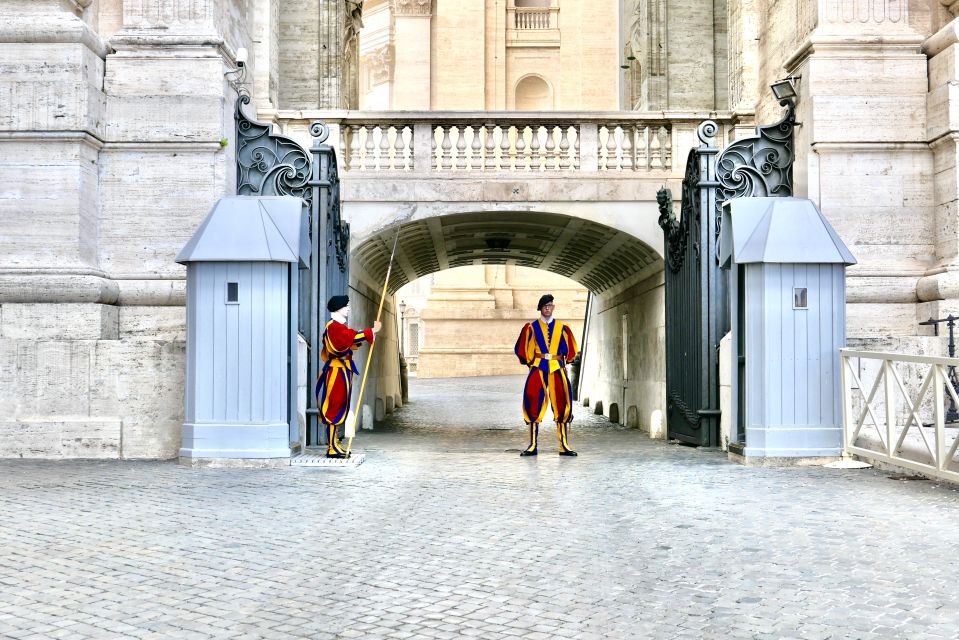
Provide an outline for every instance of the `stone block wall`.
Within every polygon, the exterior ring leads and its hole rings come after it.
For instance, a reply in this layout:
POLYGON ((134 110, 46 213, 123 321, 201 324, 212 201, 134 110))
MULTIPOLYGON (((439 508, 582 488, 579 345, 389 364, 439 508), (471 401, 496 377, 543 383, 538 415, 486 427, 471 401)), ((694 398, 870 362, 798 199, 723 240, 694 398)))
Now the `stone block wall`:
POLYGON ((592 408, 602 405, 602 413, 609 418, 613 410, 622 424, 638 427, 652 437, 664 437, 662 421, 665 411, 665 293, 663 272, 661 271, 619 293, 594 297, 587 326, 587 345, 581 371, 582 383, 580 398, 592 408), (624 379, 624 338, 627 363, 624 379), (630 416, 635 416, 635 423, 631 424, 630 416), (624 337, 624 314, 626 333, 624 337))
POLYGON ((249 47, 253 0, 13 0, 10 15, 0 26, 0 175, 6 185, 0 204, 0 234, 5 238, 0 267, 0 457, 175 457, 180 441, 185 353, 184 271, 172 261, 217 198, 233 191, 232 130, 233 91, 223 77, 238 47, 249 47))

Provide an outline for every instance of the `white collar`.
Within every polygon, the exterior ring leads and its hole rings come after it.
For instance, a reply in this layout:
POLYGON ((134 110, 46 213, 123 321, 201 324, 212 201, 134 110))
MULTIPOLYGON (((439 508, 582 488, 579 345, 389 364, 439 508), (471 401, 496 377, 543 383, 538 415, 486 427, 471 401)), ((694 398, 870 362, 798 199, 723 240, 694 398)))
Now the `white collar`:
POLYGON ((548 325, 552 323, 552 322, 556 319, 552 317, 547 320, 546 318, 541 315, 540 319, 543 323, 548 325))
POLYGON ((331 317, 333 320, 345 325, 347 322, 347 318, 337 312, 332 312, 331 317))

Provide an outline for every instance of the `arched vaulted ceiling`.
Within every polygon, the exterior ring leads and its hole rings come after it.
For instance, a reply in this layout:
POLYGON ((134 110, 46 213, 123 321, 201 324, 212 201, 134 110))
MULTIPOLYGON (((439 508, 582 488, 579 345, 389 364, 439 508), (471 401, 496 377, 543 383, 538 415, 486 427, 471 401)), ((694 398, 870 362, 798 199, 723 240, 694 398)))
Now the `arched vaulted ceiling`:
MULTIPOLYGON (((547 270, 570 278, 596 293, 601 293, 631 278, 660 260, 656 251, 632 235, 591 221, 557 214, 537 212, 486 212, 448 215, 403 223, 400 228, 395 261, 389 287, 390 294, 416 278, 445 269, 476 264, 512 264, 547 270)), ((354 251, 352 259, 379 283, 385 278, 391 249, 396 232, 395 227, 386 229, 362 242, 354 251)))

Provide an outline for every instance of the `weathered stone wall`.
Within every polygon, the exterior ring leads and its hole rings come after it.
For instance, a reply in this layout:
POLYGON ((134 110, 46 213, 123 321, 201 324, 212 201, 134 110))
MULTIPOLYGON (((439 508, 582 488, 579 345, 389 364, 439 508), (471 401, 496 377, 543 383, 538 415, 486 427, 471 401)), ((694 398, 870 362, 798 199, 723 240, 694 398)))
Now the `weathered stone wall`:
POLYGON ((655 274, 624 291, 612 295, 598 296, 593 299, 587 329, 587 343, 581 375, 583 381, 580 398, 592 408, 609 417, 612 411, 618 413, 619 423, 640 428, 652 437, 663 437, 666 394, 665 379, 665 303, 663 270, 655 274), (624 339, 627 364, 624 373, 624 339), (626 332, 624 336, 624 315, 626 332))
POLYGON ((0 368, 5 382, 0 391, 0 456, 166 458, 177 454, 182 420, 184 353, 183 270, 172 260, 217 197, 232 191, 232 93, 222 75, 236 48, 252 46, 247 27, 252 4, 246 0, 47 1, 16 1, 0 27, 0 143, 4 148, 0 174, 8 188, 0 203, 0 234, 6 239, 0 262, 0 368))

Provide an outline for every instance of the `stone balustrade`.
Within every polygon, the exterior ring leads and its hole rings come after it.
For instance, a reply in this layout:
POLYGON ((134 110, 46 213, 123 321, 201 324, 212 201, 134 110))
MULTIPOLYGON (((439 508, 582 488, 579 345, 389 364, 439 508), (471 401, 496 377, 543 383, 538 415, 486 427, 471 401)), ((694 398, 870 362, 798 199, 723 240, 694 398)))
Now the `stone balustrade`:
POLYGON ((342 112, 292 113, 281 112, 276 114, 283 130, 294 131, 311 116, 324 120, 332 127, 329 144, 336 145, 344 172, 411 173, 448 172, 493 173, 504 172, 581 173, 595 172, 625 174, 644 172, 672 174, 676 157, 682 165, 689 147, 695 144, 695 128, 703 120, 711 118, 723 125, 729 122, 728 114, 682 112, 653 114, 630 112, 591 113, 553 112, 342 112))
POLYGON ((552 29, 558 28, 558 7, 509 7, 507 11, 513 15, 508 21, 512 28, 519 30, 552 29))

